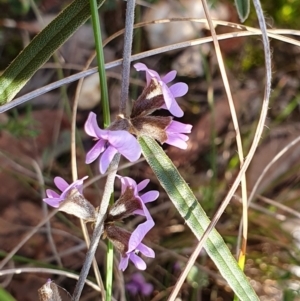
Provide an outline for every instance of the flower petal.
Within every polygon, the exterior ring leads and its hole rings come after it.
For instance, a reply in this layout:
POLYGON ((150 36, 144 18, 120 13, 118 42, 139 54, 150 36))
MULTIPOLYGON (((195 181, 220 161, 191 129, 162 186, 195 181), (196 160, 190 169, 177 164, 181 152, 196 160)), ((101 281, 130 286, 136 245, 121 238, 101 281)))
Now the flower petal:
POLYGON ((126 191, 127 187, 132 187, 130 188, 134 189, 134 193, 136 196, 138 192, 137 187, 136 181, 129 177, 124 177, 118 176, 121 181, 121 194, 122 194, 126 191))
POLYGON ((107 132, 106 130, 103 130, 99 128, 97 121, 97 117, 95 113, 91 112, 90 112, 87 120, 84 126, 85 132, 90 136, 97 138, 106 138, 104 137, 107 132))
POLYGON ((147 220, 153 220, 151 215, 149 211, 139 196, 138 198, 140 201, 140 203, 142 207, 142 209, 138 209, 133 212, 135 214, 145 216, 147 220))
POLYGON ((177 117, 181 117, 183 116, 183 112, 181 108, 179 106, 173 95, 165 83, 164 85, 163 83, 162 88, 163 94, 166 106, 166 107, 170 112, 173 115, 177 117))
POLYGON ((50 189, 47 189, 46 192, 46 196, 47 194, 48 198, 58 198, 60 195, 56 192, 50 189))
POLYGON ((151 78, 155 78, 159 80, 161 80, 160 76, 159 75, 156 71, 149 69, 148 68, 145 64, 141 63, 135 63, 137 64, 133 65, 136 70, 139 71, 146 71, 146 75, 147 85, 148 86, 151 80, 151 78))
POLYGON ((129 255, 126 255, 126 257, 123 257, 121 254, 121 257, 118 269, 123 271, 127 268, 129 260, 129 255))
POLYGON ((55 208, 58 208, 60 203, 63 201, 61 198, 44 198, 43 201, 49 205, 55 208))
POLYGON ((154 70, 148 68, 145 64, 141 63, 137 63, 133 65, 136 70, 139 71, 146 71, 146 73, 147 73, 152 77, 156 77, 154 78, 160 79, 160 77, 158 73, 154 70))
POLYGON ((88 176, 86 176, 82 178, 75 181, 69 186, 67 190, 71 190, 72 188, 76 188, 82 195, 83 189, 83 184, 84 180, 88 178, 88 176))
POLYGON ((176 76, 177 72, 178 71, 173 70, 171 71, 161 78, 161 79, 164 83, 168 83, 174 80, 176 76))
POLYGON ((133 295, 136 295, 138 293, 139 289, 139 288, 136 283, 132 282, 134 283, 128 283, 125 285, 127 290, 133 295))
POLYGON ((155 224, 153 220, 147 220, 147 221, 139 225, 133 232, 130 237, 128 244, 128 249, 127 253, 132 251, 136 249, 137 247, 141 242, 145 236, 155 224))
POLYGON ((186 141, 188 141, 189 137, 182 133, 190 133, 192 128, 192 125, 186 124, 180 122, 174 121, 172 121, 166 129, 167 139, 165 143, 175 146, 182 149, 186 149, 187 145, 186 141))
POLYGON ((139 285, 143 285, 145 283, 145 279, 143 275, 141 273, 137 272, 138 273, 133 274, 131 278, 131 281, 133 281, 137 284, 139 285))
POLYGON ((158 197, 159 196, 159 192, 155 190, 151 190, 153 191, 149 191, 139 197, 142 199, 142 200, 144 204, 148 203, 149 202, 155 201, 158 197))
POLYGON ((191 133, 192 125, 188 124, 185 124, 177 121, 172 120, 172 122, 168 125, 167 130, 166 128, 167 133, 191 133))
POLYGON ((106 172, 111 162, 115 155, 118 151, 115 147, 111 146, 109 146, 104 152, 101 157, 100 159, 99 166, 100 173, 103 174, 106 172))
POLYGON ((106 141, 101 139, 97 141, 97 142, 92 148, 86 155, 86 158, 85 163, 88 164, 89 164, 96 160, 101 153, 105 150, 106 141))
POLYGON ((59 177, 55 177, 54 180, 54 182, 57 188, 63 192, 63 191, 69 187, 69 185, 63 178, 59 177))
POLYGON ((138 192, 142 190, 147 186, 150 181, 149 179, 146 179, 142 181, 138 184, 137 185, 137 190, 138 192))
POLYGON ((141 154, 141 148, 135 137, 126 131, 110 131, 109 133, 109 137, 108 139, 110 144, 116 148, 121 154, 131 162, 138 160, 141 154))
POLYGON ((138 246, 137 250, 139 250, 143 255, 148 257, 153 258, 155 257, 155 252, 153 250, 142 243, 138 246))
POLYGON ((184 96, 188 91, 188 85, 186 83, 180 82, 178 83, 177 83, 169 87, 169 89, 175 98, 178 97, 184 96))
POLYGON ((130 259, 139 270, 145 270, 146 268, 147 267, 145 262, 138 256, 134 253, 131 253, 129 256, 130 259))
POLYGON ((181 149, 187 149, 187 143, 184 141, 187 141, 189 139, 188 136, 181 134, 181 135, 186 137, 185 139, 181 139, 178 135, 170 134, 169 136, 168 134, 168 139, 164 142, 170 145, 172 145, 181 149))
POLYGON ((141 63, 137 63, 132 66, 138 71, 147 71, 148 69, 148 68, 145 64, 141 63))
POLYGON ((141 287, 141 291, 143 295, 147 296, 151 294, 154 289, 153 285, 150 283, 144 283, 141 287))

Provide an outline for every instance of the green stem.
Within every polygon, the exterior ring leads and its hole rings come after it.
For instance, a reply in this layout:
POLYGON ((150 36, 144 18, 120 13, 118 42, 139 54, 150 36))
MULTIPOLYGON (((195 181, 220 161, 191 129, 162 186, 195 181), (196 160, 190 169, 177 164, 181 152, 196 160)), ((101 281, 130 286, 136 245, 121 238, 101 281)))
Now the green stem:
POLYGON ((108 127, 110 124, 110 114, 108 96, 107 80, 106 79, 105 67, 103 47, 102 43, 101 30, 99 19, 97 1, 95 0, 90 0, 91 13, 94 35, 96 51, 97 55, 96 54, 97 59, 98 69, 100 84, 101 96, 101 100, 103 112, 104 128, 108 127))
MULTIPOLYGON (((106 75, 105 68, 104 56, 99 17, 98 11, 97 4, 96 0, 90 0, 91 13, 94 35, 97 61, 100 84, 101 96, 101 101, 102 105, 103 115, 104 129, 110 125, 110 113, 108 97, 108 92, 106 75)), ((113 246, 109 241, 107 251, 107 263, 106 286, 106 300, 111 300, 112 294, 113 269, 113 246)), ((111 196, 111 202, 113 197, 111 196)))
POLYGON ((111 242, 109 241, 108 240, 107 250, 106 269, 107 270, 106 277, 106 300, 108 301, 112 300, 112 291, 113 273, 113 269, 114 251, 113 246, 111 242))

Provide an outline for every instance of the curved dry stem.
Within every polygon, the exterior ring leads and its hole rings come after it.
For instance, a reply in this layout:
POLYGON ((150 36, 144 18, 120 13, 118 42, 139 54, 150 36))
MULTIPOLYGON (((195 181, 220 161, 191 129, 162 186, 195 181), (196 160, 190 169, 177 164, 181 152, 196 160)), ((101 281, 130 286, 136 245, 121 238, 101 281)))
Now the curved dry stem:
MULTIPOLYGON (((48 242, 49 240, 50 247, 54 255, 54 257, 60 268, 61 266, 62 268, 62 262, 55 245, 52 234, 50 221, 46 221, 46 231, 48 242)), ((39 165, 38 164, 35 160, 30 160, 32 161, 32 165, 35 170, 37 175, 37 179, 39 183, 40 191, 40 195, 44 198, 46 197, 44 187, 45 187, 44 183, 44 179, 39 165)), ((45 218, 49 213, 47 205, 45 202, 42 202, 42 207, 44 215, 45 218)))
POLYGON ((248 203, 248 207, 250 204, 253 200, 255 194, 262 180, 270 168, 288 151, 295 145, 300 142, 300 136, 298 137, 289 143, 272 159, 264 169, 260 175, 255 183, 251 192, 249 196, 248 203))
MULTIPOLYGON (((85 185, 84 183, 83 188, 87 187, 91 185, 96 182, 102 178, 107 176, 108 174, 108 172, 104 174, 100 174, 96 176, 89 180, 85 181, 85 185)), ((132 166, 145 161, 145 158, 140 158, 140 159, 134 162, 135 163, 129 162, 118 166, 118 171, 126 169, 132 167, 132 166)))
POLYGON ((42 226, 54 216, 58 211, 57 209, 55 210, 54 210, 27 234, 19 243, 18 245, 14 247, 0 263, 0 270, 1 270, 23 245, 38 231, 41 226, 42 226))
MULTIPOLYGON (((15 99, 8 103, 0 107, 0 114, 11 109, 34 98, 42 95, 53 90, 58 88, 63 85, 71 83, 83 77, 86 77, 93 74, 97 72, 97 67, 90 69, 86 71, 83 71, 55 82, 33 91, 15 99)), ((166 52, 171 50, 184 48, 192 46, 200 45, 205 43, 212 42, 212 37, 207 37, 193 40, 174 44, 147 51, 139 54, 133 55, 131 59, 132 61, 136 61, 147 57, 166 52)), ((250 36, 261 35, 261 31, 258 29, 256 29, 252 32, 248 31, 244 31, 232 33, 229 33, 218 35, 218 40, 223 40, 233 38, 250 36)), ((290 38, 274 34, 274 32, 281 32, 286 33, 286 30, 268 30, 268 36, 278 40, 298 46, 300 46, 300 41, 290 38)), ((114 68, 121 65, 121 59, 105 64, 106 69, 114 68)), ((290 34, 294 34, 299 35, 299 31, 288 32, 290 34)))
MULTIPOLYGON (((202 0, 204 10, 209 26, 212 36, 214 44, 220 70, 222 78, 224 84, 229 105, 232 119, 234 127, 236 134, 236 140, 238 152, 240 163, 240 168, 244 162, 244 157, 242 141, 239 127, 238 120, 232 96, 229 83, 224 64, 219 44, 217 39, 215 30, 214 25, 209 13, 208 8, 207 2, 204 0, 202 0)), ((246 175, 244 174, 241 180, 241 184, 243 211, 243 215, 242 219, 243 223, 243 241, 242 248, 240 251, 240 255, 243 261, 246 253, 247 236, 248 230, 248 217, 247 194, 247 188, 246 175)), ((245 268, 242 264, 241 269, 245 268)))
MULTIPOLYGON (((171 18, 148 21, 137 23, 134 25, 134 29, 144 27, 148 25, 163 24, 175 22, 189 22, 202 23, 207 25, 208 23, 207 19, 199 18, 189 18, 179 17, 177 18, 171 18)), ((261 33, 260 29, 258 29, 253 27, 247 26, 237 23, 219 20, 211 20, 214 26, 219 25, 236 29, 252 32, 261 33)), ((277 39, 276 37, 272 36, 273 34, 278 35, 286 34, 291 35, 296 35, 300 36, 300 31, 291 29, 268 29, 267 31, 269 36, 277 39)), ((124 33, 124 29, 122 29, 112 35, 105 40, 104 45, 105 46, 113 40, 124 33)), ((285 41, 286 37, 282 37, 283 39, 278 40, 285 41)), ((293 41, 298 42, 297 39, 293 41)))
MULTIPOLYGON (((296 218, 300 219, 300 213, 299 213, 293 209, 289 208, 289 207, 275 201, 260 195, 256 196, 262 201, 273 206, 282 210, 283 211, 292 215, 296 218)), ((273 212, 272 212, 273 214, 275 213, 273 212)), ((251 204, 250 205, 251 207, 251 204)))
POLYGON ((18 158, 18 157, 11 154, 5 153, 1 151, 0 152, 0 156, 4 158, 5 158, 5 163, 12 168, 12 170, 24 175, 34 180, 36 180, 38 179, 36 173, 34 172, 30 169, 25 167, 25 161, 26 163, 31 160, 33 160, 31 158, 25 155, 24 154, 24 158, 22 158, 22 164, 17 162, 18 158), (24 165, 24 166, 22 165, 23 163, 24 165))
MULTIPOLYGON (((216 32, 210 15, 208 6, 206 0, 201 0, 207 21, 212 37, 217 59, 220 71, 227 97, 231 114, 232 119, 234 128, 236 135, 236 139, 239 159, 240 161, 240 166, 242 166, 244 162, 244 158, 243 149, 238 120, 232 95, 229 82, 226 71, 216 32)), ((247 193, 246 178, 245 173, 242 177, 242 189, 243 211, 243 239, 247 240, 248 223, 247 214, 247 193)), ((188 263, 178 279, 173 289, 171 294, 168 299, 171 301, 175 300, 191 268, 194 264, 197 257, 196 256, 194 260, 188 263)), ((244 253, 245 255, 245 250, 242 250, 244 253)), ((244 243, 243 246, 247 246, 244 243)))
MULTIPOLYGON (((300 136, 298 137, 292 141, 279 152, 268 164, 264 169, 260 175, 255 183, 251 192, 248 199, 248 207, 250 206, 252 201, 253 201, 255 194, 257 191, 261 182, 266 174, 273 165, 289 150, 295 145, 300 142, 300 136)), ((241 243, 240 239, 242 224, 241 226, 241 222, 239 228, 239 232, 238 239, 237 248, 239 248, 241 243)))
MULTIPOLYGON (((10 275, 13 274, 32 273, 37 273, 52 274, 65 276, 65 277, 78 280, 79 276, 76 274, 65 271, 47 268, 27 267, 22 267, 20 268, 8 269, 0 271, 0 276, 10 275)), ((95 290, 100 292, 100 288, 91 281, 90 280, 86 280, 86 284, 88 285, 95 290)))
MULTIPOLYGON (((74 99, 72 119, 71 128, 71 166, 73 182, 78 179, 77 167, 76 152, 76 120, 79 98, 84 78, 81 78, 78 83, 76 90, 74 99)), ((92 264, 96 279, 98 284, 101 289, 101 296, 102 300, 105 300, 105 291, 102 279, 96 259, 94 257, 92 264)), ((90 240, 89 235, 86 224, 81 218, 80 223, 82 231, 88 249, 90 245, 90 240)), ((97 52, 93 52, 93 53, 88 60, 83 70, 87 70, 95 57, 96 53, 97 52)))
MULTIPOLYGON (((255 135, 248 155, 238 175, 226 197, 218 209, 216 213, 213 217, 211 222, 207 228, 202 236, 187 265, 186 270, 190 270, 191 269, 199 254, 211 231, 215 226, 217 222, 229 203, 234 194, 252 159, 254 155, 260 139, 264 126, 267 114, 270 94, 271 88, 271 58, 270 49, 264 16, 261 8, 259 0, 253 0, 262 33, 262 37, 263 41, 265 58, 266 76, 266 81, 264 98, 261 113, 255 135)), ((180 278, 187 276, 185 275, 181 275, 180 278)), ((170 298, 169 298, 169 300, 175 300, 170 298)), ((183 283, 182 279, 180 283, 183 283)))

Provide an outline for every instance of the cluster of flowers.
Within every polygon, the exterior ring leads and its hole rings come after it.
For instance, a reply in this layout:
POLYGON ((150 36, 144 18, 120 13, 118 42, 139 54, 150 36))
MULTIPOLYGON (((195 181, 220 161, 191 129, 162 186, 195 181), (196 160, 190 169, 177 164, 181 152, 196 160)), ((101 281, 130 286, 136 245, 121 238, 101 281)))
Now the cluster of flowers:
MULTIPOLYGON (((150 116, 156 109, 166 109, 176 117, 183 117, 183 112, 174 98, 186 95, 188 88, 185 83, 177 83, 169 87, 166 85, 176 77, 176 71, 172 71, 161 78, 156 71, 148 69, 146 65, 138 63, 134 65, 137 71, 146 71, 147 85, 141 95, 134 103, 129 117, 119 116, 107 129, 103 130, 98 126, 96 113, 90 113, 85 124, 85 132, 97 141, 93 148, 86 154, 86 164, 95 161, 100 155, 99 166, 100 173, 105 173, 116 153, 120 153, 131 162, 138 160, 141 154, 141 149, 136 137, 144 135, 152 137, 160 142, 176 146, 183 149, 187 147, 186 141, 189 139, 186 133, 190 133, 193 126, 174 121, 172 116, 165 117, 161 116, 150 116)), ((139 194, 148 184, 150 180, 144 180, 138 184, 133 179, 126 177, 117 176, 121 182, 121 196, 108 210, 105 218, 103 236, 108 238, 119 252, 121 256, 119 269, 123 271, 127 268, 130 259, 138 269, 142 270, 146 269, 146 263, 138 256, 139 252, 148 257, 154 258, 154 251, 142 243, 143 239, 153 226, 154 222, 145 204, 158 198, 158 191, 149 191, 143 194, 139 194), (131 233, 130 233, 114 224, 134 214, 145 216, 146 221, 140 225, 131 233)), ((72 214, 88 222, 94 222, 97 218, 98 212, 91 203, 83 197, 83 182, 87 177, 82 178, 69 185, 63 178, 56 177, 53 182, 61 192, 61 195, 50 189, 46 190, 47 198, 43 198, 47 204, 67 213, 72 214)))
POLYGON ((178 122, 173 120, 173 117, 149 116, 150 114, 159 109, 167 109, 176 117, 183 117, 183 112, 174 98, 185 95, 188 90, 188 86, 184 83, 177 83, 169 87, 166 85, 176 77, 176 71, 172 71, 161 78, 156 71, 147 68, 146 64, 138 63, 134 65, 137 71, 146 71, 147 86, 133 105, 130 117, 119 116, 106 130, 102 130, 97 124, 96 115, 92 112, 90 113, 85 126, 86 133, 97 141, 93 148, 87 153, 86 162, 88 164, 94 161, 100 156, 99 165, 99 171, 104 174, 117 151, 131 162, 138 160, 141 154, 141 149, 135 137, 143 135, 152 137, 162 143, 166 143, 183 149, 187 149, 187 143, 188 137, 184 133, 190 133, 192 126, 178 122))

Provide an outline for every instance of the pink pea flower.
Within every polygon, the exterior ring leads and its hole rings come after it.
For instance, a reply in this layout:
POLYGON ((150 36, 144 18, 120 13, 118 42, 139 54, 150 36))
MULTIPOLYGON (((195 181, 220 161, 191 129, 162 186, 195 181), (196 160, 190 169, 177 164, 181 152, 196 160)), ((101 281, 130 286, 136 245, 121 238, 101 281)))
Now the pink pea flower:
POLYGON ((167 135, 167 140, 163 143, 166 143, 177 147, 182 149, 186 149, 187 145, 186 140, 187 142, 190 138, 186 135, 183 134, 186 133, 191 133, 192 125, 188 124, 181 123, 177 121, 171 121, 171 122, 165 130, 165 131, 167 135))
POLYGON ((190 138, 184 133, 190 133, 193 125, 181 123, 172 119, 174 117, 150 116, 142 116, 140 117, 136 117, 131 120, 132 125, 136 132, 138 136, 147 136, 159 141, 162 144, 166 143, 177 147, 183 149, 187 149, 187 145, 186 141, 190 138))
POLYGON ((142 254, 147 257, 154 258, 155 254, 153 250, 142 243, 142 241, 145 236, 150 230, 154 225, 154 221, 151 219, 139 225, 134 231, 131 235, 128 242, 128 247, 126 253, 121 254, 121 259, 119 265, 119 269, 123 271, 127 268, 130 259, 136 267, 141 270, 145 270, 147 266, 143 259, 138 256, 139 251, 142 254))
POLYGON ((94 222, 98 213, 97 212, 94 207, 89 201, 85 199, 82 193, 83 191, 83 181, 89 176, 85 176, 85 177, 81 179, 76 181, 69 185, 63 178, 57 176, 54 180, 54 183, 61 192, 60 194, 50 189, 47 189, 46 192, 48 198, 44 198, 43 201, 49 205, 56 208, 61 211, 74 215, 79 218, 84 220, 87 222, 94 222))
POLYGON ((130 282, 129 282, 125 285, 127 289, 132 295, 136 295, 139 293, 142 295, 146 296, 150 295, 153 291, 153 286, 151 283, 147 283, 144 277, 141 273, 137 272, 132 275, 131 278, 130 282))
POLYGON ((88 135, 92 137, 97 141, 93 148, 87 153, 86 158, 86 163, 88 164, 94 161, 101 155, 99 163, 99 169, 101 174, 105 173, 109 166, 116 153, 118 152, 121 154, 131 162, 138 160, 141 154, 141 149, 135 137, 128 132, 124 130, 117 130, 113 131, 109 130, 103 130, 98 126, 95 113, 91 112, 85 124, 85 130, 88 135))
POLYGON ((136 181, 129 177, 125 177, 117 176, 121 181, 122 186, 121 191, 122 195, 126 190, 129 187, 134 190, 134 196, 140 200, 142 205, 143 209, 138 209, 133 212, 134 214, 143 215, 148 219, 152 219, 148 210, 144 204, 155 201, 158 197, 159 196, 159 192, 155 190, 149 191, 139 196, 139 192, 145 188, 151 180, 147 179, 146 179, 137 184, 136 181))
POLYGON ((150 180, 144 180, 138 184, 132 179, 128 177, 123 177, 116 175, 121 181, 122 185, 120 198, 109 208, 106 220, 106 222, 113 222, 122 220, 127 217, 134 214, 145 216, 147 220, 152 220, 150 213, 145 205, 146 203, 151 202, 157 199, 159 195, 159 192, 155 190, 149 191, 141 195, 140 196, 139 192, 146 187, 150 180))
POLYGON ((169 87, 166 85, 170 82, 173 81, 177 73, 175 70, 171 71, 162 77, 155 71, 148 68, 145 64, 141 63, 135 63, 134 68, 138 71, 145 71, 146 73, 147 86, 149 85, 152 78, 156 79, 161 87, 161 88, 165 103, 161 108, 169 110, 171 114, 177 117, 183 117, 183 112, 177 103, 175 98, 180 97, 186 94, 188 90, 187 84, 180 82, 173 85, 169 87))
POLYGON ((47 203, 49 205, 55 208, 58 208, 61 202, 62 202, 67 198, 69 194, 73 189, 77 189, 80 194, 82 194, 83 188, 83 181, 89 177, 87 176, 86 176, 81 179, 76 181, 71 184, 68 184, 64 179, 60 177, 56 177, 54 178, 54 182, 56 186, 62 193, 60 194, 50 189, 46 190, 47 197, 42 200, 47 203))

